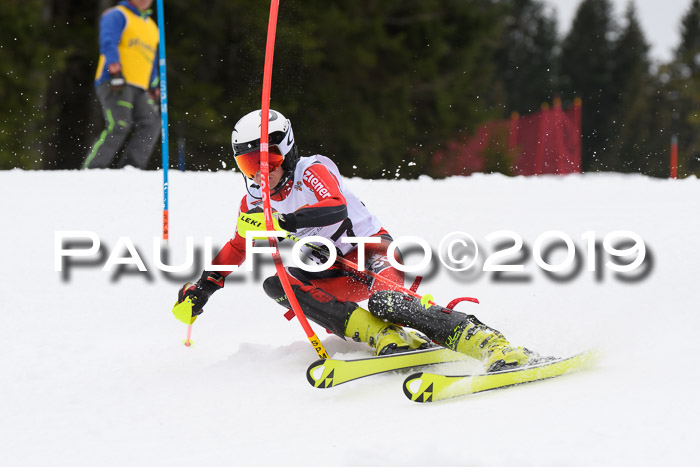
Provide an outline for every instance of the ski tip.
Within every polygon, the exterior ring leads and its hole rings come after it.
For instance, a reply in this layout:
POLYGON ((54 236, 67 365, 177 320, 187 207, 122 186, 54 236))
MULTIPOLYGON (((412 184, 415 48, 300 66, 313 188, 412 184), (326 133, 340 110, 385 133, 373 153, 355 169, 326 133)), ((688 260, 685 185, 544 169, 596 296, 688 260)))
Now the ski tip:
POLYGON ((312 386, 317 387, 316 380, 313 375, 316 374, 316 370, 319 365, 322 365, 324 361, 323 359, 319 359, 311 364, 308 368, 306 372, 307 381, 312 385, 312 386))
POLYGON ((570 362, 575 363, 575 369, 580 370, 585 369, 595 365, 602 356, 602 351, 599 349, 594 347, 566 357, 560 357, 550 358, 550 361, 545 360, 541 363, 544 365, 554 362, 570 362))
POLYGON ((309 366, 306 373, 307 380, 313 387, 320 388, 326 388, 333 387, 334 372, 332 368, 329 373, 326 363, 328 362, 324 359, 319 359, 309 366))
POLYGON ((406 378, 403 385, 403 391, 407 398, 412 401, 421 403, 426 402, 432 402, 432 385, 426 388, 424 385, 422 377, 424 372, 419 372, 411 375, 406 378))
POLYGON ((581 368, 588 368, 593 366, 597 364, 603 355, 603 351, 599 347, 594 347, 580 353, 582 361, 581 368))

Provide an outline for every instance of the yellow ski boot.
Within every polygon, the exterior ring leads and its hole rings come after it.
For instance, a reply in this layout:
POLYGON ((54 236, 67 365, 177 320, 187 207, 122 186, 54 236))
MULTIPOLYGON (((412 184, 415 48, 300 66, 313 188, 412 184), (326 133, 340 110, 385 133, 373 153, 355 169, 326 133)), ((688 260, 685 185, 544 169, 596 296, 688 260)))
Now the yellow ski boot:
POLYGON ((369 309, 374 316, 392 323, 399 323, 418 330, 440 345, 482 361, 489 372, 496 371, 526 364, 532 354, 524 348, 511 346, 501 333, 481 323, 476 317, 435 305, 425 309, 418 299, 395 291, 382 291, 374 294, 369 301, 369 309))
MULTIPOLYGON (((304 313, 308 319, 322 326, 334 334, 344 338, 349 337, 356 341, 366 343, 375 349, 377 355, 382 355, 416 349, 426 348, 433 345, 413 332, 406 332, 401 326, 385 322, 374 316, 354 302, 339 300, 318 288, 313 288, 313 293, 297 285, 293 285, 292 288, 304 313)), ((266 279, 263 284, 264 291, 278 303, 289 309, 291 308, 285 292, 278 277, 274 276, 266 279)))
POLYGON ((473 317, 468 321, 464 323, 461 334, 454 350, 476 358, 483 362, 487 372, 492 372, 519 366, 528 362, 530 358, 530 352, 521 347, 513 347, 500 332, 486 326, 473 317))
POLYGON ((345 336, 350 337, 356 341, 366 343, 375 349, 375 355, 382 355, 429 347, 430 343, 413 332, 407 332, 400 326, 384 322, 370 314, 367 310, 358 307, 349 315, 345 330, 345 336))

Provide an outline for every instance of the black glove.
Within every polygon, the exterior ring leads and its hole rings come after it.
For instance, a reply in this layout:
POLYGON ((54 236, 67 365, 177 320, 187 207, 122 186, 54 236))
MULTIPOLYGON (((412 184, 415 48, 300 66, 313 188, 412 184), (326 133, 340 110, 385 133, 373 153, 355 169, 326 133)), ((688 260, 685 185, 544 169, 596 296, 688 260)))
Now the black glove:
POLYGON ((203 308, 212 294, 223 287, 225 277, 216 272, 212 272, 204 271, 197 283, 185 283, 178 293, 178 303, 182 303, 188 296, 193 304, 192 313, 193 317, 203 313, 203 308))
POLYGON ((154 105, 159 104, 160 104, 160 88, 158 87, 154 87, 149 89, 148 94, 149 94, 149 98, 152 100, 154 105))
POLYGON ((121 71, 119 71, 110 75, 109 86, 113 92, 118 92, 122 90, 125 84, 125 79, 121 71))

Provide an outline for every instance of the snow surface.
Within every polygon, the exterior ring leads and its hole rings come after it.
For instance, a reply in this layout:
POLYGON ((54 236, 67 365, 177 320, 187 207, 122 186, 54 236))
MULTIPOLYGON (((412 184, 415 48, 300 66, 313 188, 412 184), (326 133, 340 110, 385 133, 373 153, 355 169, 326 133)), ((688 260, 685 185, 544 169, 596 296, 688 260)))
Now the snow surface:
MULTIPOLYGON (((592 229, 600 240, 610 231, 625 229, 641 235, 654 259, 646 279, 625 283, 605 268, 600 278, 583 268, 574 279, 560 283, 546 277, 529 255, 525 262, 529 283, 494 282, 494 273, 460 276, 439 265, 420 287, 444 304, 456 296, 477 296, 482 303, 457 305, 504 333, 512 342, 545 353, 567 355, 596 345, 605 353, 595 369, 553 380, 423 406, 406 400, 400 387, 406 373, 382 375, 326 390, 314 389, 305 381, 305 368, 317 358, 297 322, 284 320, 281 309, 264 296, 259 283, 274 270, 269 261, 252 273, 234 275, 212 299, 193 329, 194 347, 181 345, 187 329, 170 314, 178 289, 188 274, 167 277, 154 267, 152 242, 161 235, 161 172, 122 171, 0 172, 2 307, 2 345, 0 349, 0 463, 4 466, 205 465, 209 466, 340 465, 557 466, 688 465, 695 456, 698 413, 697 391, 698 271, 700 228, 700 184, 696 178, 676 181, 619 175, 597 175, 529 178, 479 175, 445 180, 385 181, 349 180, 350 185, 395 237, 418 234, 436 249, 442 237, 456 229, 470 233, 488 250, 487 234, 504 229, 516 231, 530 248, 539 235, 552 229, 566 232, 582 247, 581 234, 592 229), (133 240, 149 272, 117 274, 100 270, 106 257, 90 266, 71 267, 66 275, 54 270, 56 230, 88 230, 98 233, 107 256, 122 235, 133 240)), ((243 186, 240 176, 232 173, 175 173, 170 174, 171 262, 183 261, 186 235, 201 246, 208 235, 219 246, 231 236, 243 186)), ((343 341, 316 328, 331 356, 357 357, 367 355, 365 345, 343 341)))

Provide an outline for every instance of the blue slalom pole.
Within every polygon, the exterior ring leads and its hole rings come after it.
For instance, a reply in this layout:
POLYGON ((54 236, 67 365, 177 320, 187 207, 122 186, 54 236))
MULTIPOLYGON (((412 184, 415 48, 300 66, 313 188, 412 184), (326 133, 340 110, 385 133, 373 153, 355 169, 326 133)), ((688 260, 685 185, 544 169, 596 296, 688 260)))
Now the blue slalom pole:
POLYGON ((168 180, 169 158, 168 118, 167 95, 166 57, 165 50, 165 35, 164 31, 165 27, 164 14, 163 6, 164 0, 157 0, 157 18, 159 30, 159 61, 160 83, 161 124, 163 183, 163 240, 168 240, 169 230, 168 199, 168 180))
MULTIPOLYGON (((161 113, 162 156, 163 174, 163 240, 167 242, 169 233, 168 200, 168 181, 169 155, 167 93, 166 59, 165 48, 165 36, 164 32, 165 26, 163 7, 164 0, 157 0, 157 16, 159 31, 159 57, 161 113)), ((191 335, 192 333, 192 325, 190 324, 187 330, 187 336, 184 343, 188 348, 192 345, 191 335)))

